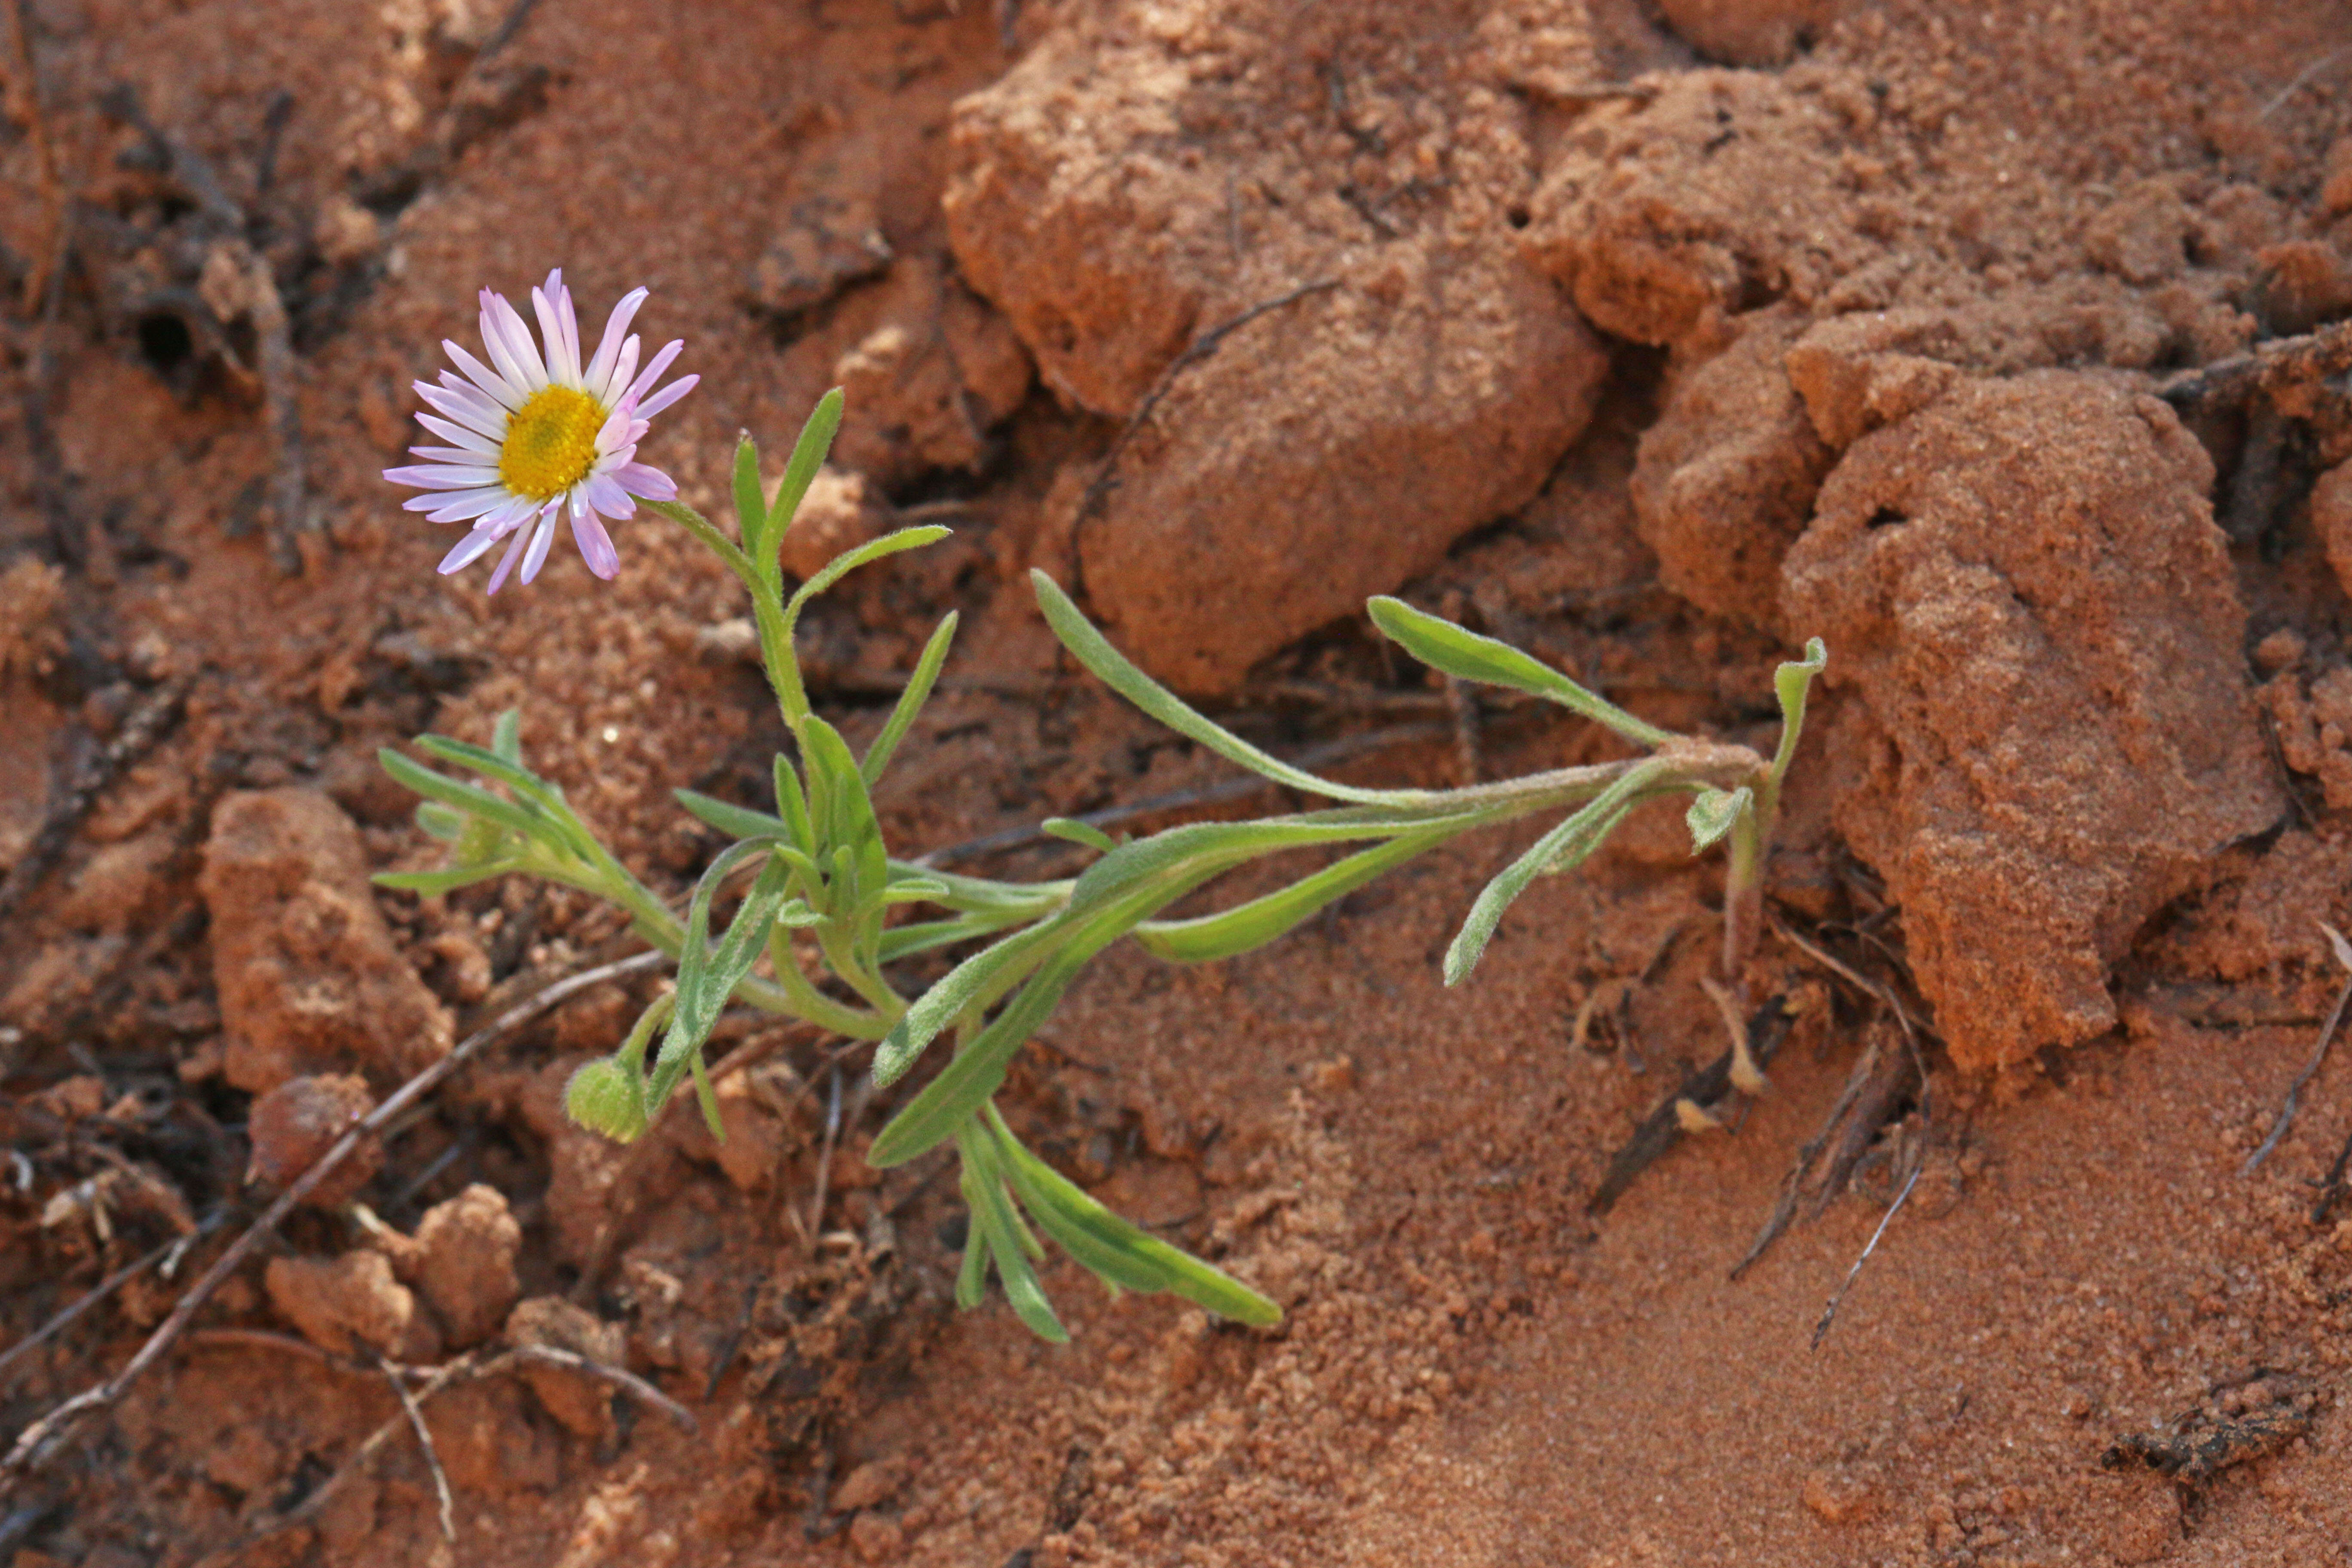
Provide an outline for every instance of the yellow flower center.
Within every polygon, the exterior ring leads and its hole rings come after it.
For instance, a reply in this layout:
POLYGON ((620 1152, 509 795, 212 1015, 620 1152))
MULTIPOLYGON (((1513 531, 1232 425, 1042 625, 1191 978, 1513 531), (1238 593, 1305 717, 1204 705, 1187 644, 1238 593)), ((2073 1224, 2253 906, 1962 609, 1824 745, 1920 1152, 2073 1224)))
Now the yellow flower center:
POLYGON ((510 492, 543 501, 566 492, 585 475, 596 458, 596 437, 608 415, 595 399, 581 390, 551 385, 533 395, 511 417, 497 466, 500 481, 510 492))

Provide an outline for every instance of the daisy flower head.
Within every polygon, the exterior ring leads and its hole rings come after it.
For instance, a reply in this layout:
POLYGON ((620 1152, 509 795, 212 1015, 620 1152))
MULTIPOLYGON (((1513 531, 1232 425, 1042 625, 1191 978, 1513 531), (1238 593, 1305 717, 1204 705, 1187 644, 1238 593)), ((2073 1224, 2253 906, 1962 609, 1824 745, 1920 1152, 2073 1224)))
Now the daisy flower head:
POLYGON ((495 595, 519 563, 525 584, 540 573, 564 513, 585 564, 601 580, 615 577, 619 560, 604 522, 632 517, 637 499, 668 502, 678 493, 669 476, 634 458, 652 418, 684 396, 700 379, 691 374, 652 390, 685 345, 673 340, 640 369, 640 339, 626 330, 650 291, 635 288, 614 307, 593 357, 583 363, 577 317, 559 268, 530 296, 545 352, 512 304, 486 288, 480 293, 480 329, 488 363, 446 339, 442 345, 463 375, 444 370, 436 386, 418 381, 414 388, 436 413, 419 413, 420 424, 450 444, 409 448, 423 463, 383 470, 386 480, 425 491, 403 504, 436 523, 469 521, 472 529, 438 565, 443 575, 462 570, 503 540, 510 540, 488 588, 495 595))

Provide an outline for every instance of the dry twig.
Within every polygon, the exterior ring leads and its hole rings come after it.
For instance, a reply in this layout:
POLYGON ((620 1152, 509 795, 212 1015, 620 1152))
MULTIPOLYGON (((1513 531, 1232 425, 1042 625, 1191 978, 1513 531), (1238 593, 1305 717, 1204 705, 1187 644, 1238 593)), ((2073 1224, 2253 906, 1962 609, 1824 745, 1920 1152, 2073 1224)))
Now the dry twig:
POLYGON ((396 1368, 379 1354, 376 1359, 383 1376, 392 1388, 415 1436, 436 1487, 441 1529, 445 1540, 454 1544, 457 1538, 452 1491, 415 1394, 412 1394, 396 1368))
POLYGON ((534 1363, 576 1372, 606 1382, 665 1413, 684 1433, 698 1433, 698 1422, 692 1413, 646 1380, 623 1368, 600 1362, 572 1351, 547 1345, 526 1345, 515 1349, 500 1362, 534 1363))
POLYGON ((2252 1176, 2273 1151, 2288 1131, 2298 1108, 2300 1093, 2322 1068, 2352 998, 2352 942, 2332 926, 2320 921, 2320 930, 2326 935, 2337 962, 2347 970, 2347 978, 2320 1031, 2309 1059, 2287 1089, 2283 1104, 2268 1135, 2242 1165, 2242 1176, 2252 1176))
MULTIPOLYGON (((185 1247, 189 1238, 183 1237, 163 1243, 139 1258, 116 1269, 88 1292, 0 1354, 0 1372, 4 1372, 11 1363, 65 1331, 133 1278, 163 1261, 168 1256, 185 1247)), ((203 1227, 206 1232, 220 1223, 217 1214, 207 1220, 203 1227)))
POLYGON ((0 887, 0 917, 4 917, 38 886, 68 844, 76 828, 112 782, 169 734, 182 716, 190 681, 184 678, 168 680, 152 690, 128 716, 111 740, 81 765, 63 796, 50 807, 34 838, 0 887))
POLYGON ((560 981, 500 1015, 409 1081, 345 1132, 247 1228, 180 1300, 167 1318, 121 1371, 108 1380, 67 1400, 26 1428, 0 1467, 0 1480, 11 1484, 57 1452, 88 1415, 109 1407, 187 1331, 198 1310, 305 1198, 369 1136, 374 1134, 442 1083, 493 1041, 571 996, 602 983, 650 970, 668 960, 656 950, 596 967, 560 981))
POLYGON ((1846 1295, 1909 1196, 1925 1168, 1924 1151, 1905 1184, 1881 1219, 1869 1240, 1855 1259, 1847 1275, 1829 1299, 1811 1335, 1810 1348, 1817 1350, 1825 1338, 1846 1295))

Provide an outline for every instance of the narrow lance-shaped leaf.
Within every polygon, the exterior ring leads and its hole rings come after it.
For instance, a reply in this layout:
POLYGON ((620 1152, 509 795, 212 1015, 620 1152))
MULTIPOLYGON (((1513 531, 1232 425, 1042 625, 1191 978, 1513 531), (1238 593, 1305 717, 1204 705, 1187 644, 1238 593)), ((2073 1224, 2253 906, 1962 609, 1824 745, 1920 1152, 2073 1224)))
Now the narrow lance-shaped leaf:
POLYGON ((433 871, 377 873, 370 879, 373 885, 428 897, 451 891, 527 868, 530 863, 519 858, 433 871))
POLYGON ((682 947, 673 1013, 656 1062, 649 1100, 658 1109, 709 1036, 734 987, 747 975, 761 952, 775 912, 784 899, 789 872, 782 861, 772 857, 744 900, 724 940, 714 952, 708 941, 710 907, 718 887, 744 858, 767 853, 767 847, 757 842, 732 846, 715 859, 698 886, 690 909, 682 947))
POLYGON ((398 782, 417 794, 449 807, 499 824, 530 839, 555 837, 544 818, 537 816, 521 806, 476 786, 467 784, 429 769, 388 746, 378 750, 379 763, 398 782))
POLYGON ((1444 978, 1448 987, 1457 984, 1474 969, 1506 910, 1537 876, 1571 864, 1595 847, 1627 809, 1632 798, 1664 771, 1665 764, 1654 761, 1630 771, 1582 808, 1553 828, 1483 889, 1444 957, 1444 978))
POLYGON ((772 556, 788 531, 801 503, 821 468, 842 422, 845 401, 844 390, 835 386, 820 398, 808 417, 792 452, 769 515, 769 531, 762 536, 772 556))
POLYGON ((949 536, 953 531, 941 525, 919 525, 897 531, 838 555, 796 591, 785 606, 784 626, 789 635, 807 602, 856 568, 901 552, 923 546, 949 536))
POLYGON ((1063 644, 1087 669, 1155 720, 1261 776, 1322 797, 1371 805, 1429 799, 1429 792, 1367 790, 1327 781, 1279 761, 1210 721, 1127 659, 1096 629, 1048 574, 1034 569, 1030 575, 1042 612, 1063 644))
POLYGON ((960 620, 959 613, 951 610, 941 621, 923 650, 915 669, 886 724, 859 763, 860 772, 869 790, 877 785, 898 747, 929 696, 948 652, 960 620))
POLYGON ((1054 837, 1107 853, 1114 851, 1118 847, 1116 842, 1098 827, 1076 818, 1056 816, 1045 819, 1039 826, 1038 831, 1054 837))
POLYGON ((1768 775, 1775 788, 1785 774, 1797 747, 1803 725, 1811 683, 1826 667, 1827 652, 1823 640, 1815 637, 1807 642, 1804 660, 1780 663, 1775 674, 1775 689, 1782 718, 1782 731, 1768 775))
POLYGON ((1672 738, 1668 732, 1642 721, 1517 648, 1429 615, 1394 597, 1378 596, 1368 601, 1369 614, 1380 630, 1424 664, 1460 679, 1501 686, 1554 701, 1597 721, 1639 744, 1654 747, 1672 738))
POLYGON ((1177 921, 1146 921, 1136 928, 1137 940, 1156 956, 1171 963, 1193 963, 1234 956, 1258 947, 1291 930, 1335 900, 1425 850, 1451 835, 1413 835, 1351 855, 1286 888, 1215 914, 1177 921))
POLYGON ((1037 1278, 1029 1255, 1037 1247, 1011 1204, 987 1134, 974 1126, 958 1142, 967 1170, 975 1178, 965 1187, 973 1231, 988 1245, 1008 1302, 1026 1327, 1048 1342, 1066 1343, 1068 1335, 1055 1316, 1037 1278))
POLYGON ((791 826, 778 816, 741 807, 690 789, 679 788, 672 790, 673 798, 698 820, 739 839, 774 838, 790 842, 793 839, 791 826))
POLYGON ((1013 1184, 1040 1223, 1084 1263, 1087 1259, 1068 1240, 1069 1232, 1079 1233, 1119 1257, 1125 1279, 1089 1262, 1087 1266, 1135 1289, 1165 1289, 1234 1321, 1263 1326, 1280 1321, 1280 1308, 1231 1277, 1131 1224, 1095 1200, 1019 1142, 992 1104, 985 1113, 1013 1184), (1139 1283, 1156 1275, 1159 1284, 1139 1283))
POLYGON ((744 552, 757 566, 771 554, 764 537, 767 517, 767 510, 761 485, 758 447, 747 431, 740 434, 732 466, 732 489, 740 534, 744 552))
POLYGON ((1066 939, 1070 927, 1058 918, 1043 922, 1007 938, 964 961, 918 997, 889 1032, 876 1053, 872 1072, 877 1087, 887 1087, 907 1070, 936 1037, 1001 983, 1016 980, 1047 957, 1056 942, 1066 939))
POLYGON ((417 747, 442 760, 470 768, 513 788, 524 808, 541 825, 538 837, 560 844, 582 859, 594 864, 601 847, 574 816, 558 787, 524 767, 488 749, 448 736, 428 733, 416 739, 417 747))

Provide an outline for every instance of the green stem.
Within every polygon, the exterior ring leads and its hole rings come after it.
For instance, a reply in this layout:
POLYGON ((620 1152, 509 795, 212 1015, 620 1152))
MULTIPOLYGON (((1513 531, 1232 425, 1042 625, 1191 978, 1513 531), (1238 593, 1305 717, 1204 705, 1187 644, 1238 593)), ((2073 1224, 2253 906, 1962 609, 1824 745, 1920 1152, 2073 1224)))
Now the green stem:
POLYGON ((782 999, 787 1005, 775 1010, 789 1013, 849 1038, 879 1039, 887 1035, 895 1016, 888 1020, 851 1008, 821 994, 801 969, 793 949, 790 930, 779 925, 770 932, 770 956, 782 999))
POLYGON ((792 645, 792 637, 776 588, 771 585, 748 554, 697 510, 679 502, 646 501, 647 508, 688 529, 724 561, 750 591, 764 668, 788 729, 797 733, 799 722, 811 711, 792 645))

